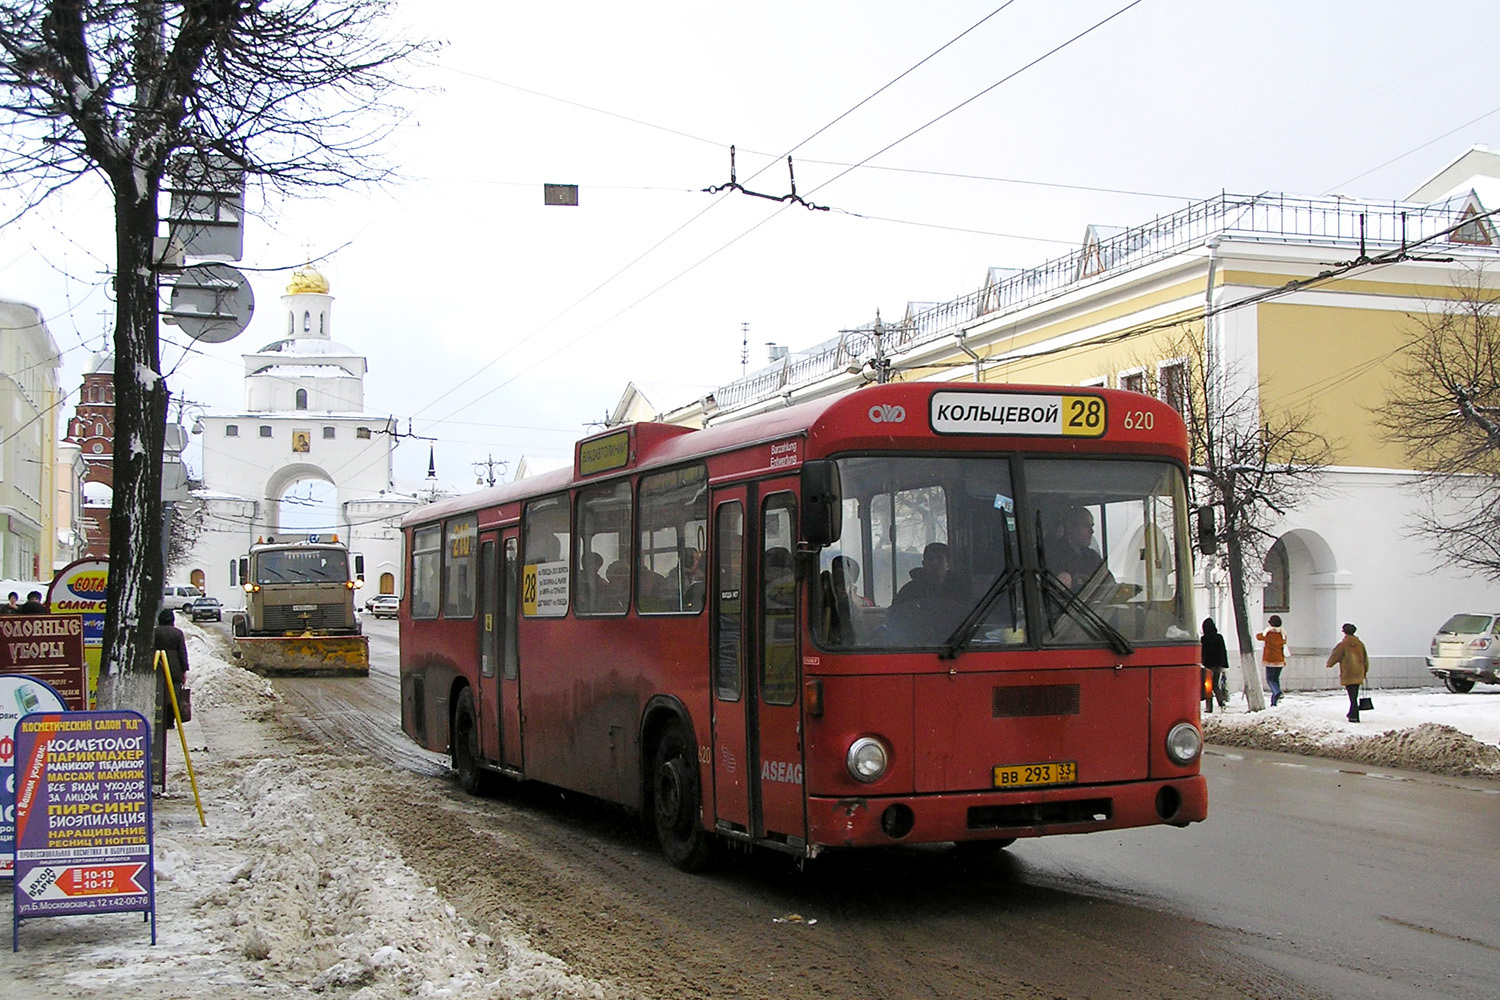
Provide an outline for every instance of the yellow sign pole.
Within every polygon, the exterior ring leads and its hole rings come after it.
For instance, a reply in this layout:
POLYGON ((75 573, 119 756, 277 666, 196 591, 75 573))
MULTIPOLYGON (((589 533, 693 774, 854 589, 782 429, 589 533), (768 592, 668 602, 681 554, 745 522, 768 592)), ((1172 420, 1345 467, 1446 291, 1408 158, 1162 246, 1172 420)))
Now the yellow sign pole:
POLYGON ((185 735, 179 706, 175 691, 175 685, 172 681, 165 651, 156 650, 154 666, 163 672, 174 718, 181 743, 201 826, 206 827, 206 821, 185 735))

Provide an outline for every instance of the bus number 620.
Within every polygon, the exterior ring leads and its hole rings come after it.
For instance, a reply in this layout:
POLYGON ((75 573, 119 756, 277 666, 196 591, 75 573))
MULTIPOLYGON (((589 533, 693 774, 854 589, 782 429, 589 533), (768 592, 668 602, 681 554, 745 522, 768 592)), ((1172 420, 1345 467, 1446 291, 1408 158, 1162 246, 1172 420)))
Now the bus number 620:
POLYGON ((1154 426, 1154 414, 1149 411, 1127 411, 1124 417, 1124 428, 1129 429, 1152 430, 1154 426))

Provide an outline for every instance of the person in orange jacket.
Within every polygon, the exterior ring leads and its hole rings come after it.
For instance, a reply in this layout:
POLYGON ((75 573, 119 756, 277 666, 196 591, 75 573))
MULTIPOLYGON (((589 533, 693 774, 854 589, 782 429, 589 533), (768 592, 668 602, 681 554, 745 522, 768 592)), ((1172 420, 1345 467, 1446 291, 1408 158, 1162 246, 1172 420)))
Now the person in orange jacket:
POLYGON ((1264 643, 1262 659, 1267 683, 1271 693, 1271 705, 1275 707, 1282 695, 1280 676, 1285 664, 1286 636, 1281 629, 1282 621, 1279 615, 1272 614, 1269 618, 1269 627, 1263 632, 1256 635, 1256 640, 1264 643))

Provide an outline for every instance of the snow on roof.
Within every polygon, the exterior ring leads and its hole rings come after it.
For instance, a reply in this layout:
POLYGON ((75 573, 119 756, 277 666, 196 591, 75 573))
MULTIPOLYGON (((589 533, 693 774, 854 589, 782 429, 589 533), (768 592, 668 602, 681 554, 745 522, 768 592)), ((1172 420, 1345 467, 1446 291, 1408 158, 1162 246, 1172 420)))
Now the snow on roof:
POLYGON ((263 376, 287 378, 292 377, 359 378, 341 366, 334 364, 273 364, 257 370, 247 377, 259 377, 263 376))
POLYGON ((311 356, 318 355, 341 355, 357 357, 362 356, 352 348, 336 341, 307 338, 284 338, 266 345, 255 353, 264 354, 274 353, 311 356))

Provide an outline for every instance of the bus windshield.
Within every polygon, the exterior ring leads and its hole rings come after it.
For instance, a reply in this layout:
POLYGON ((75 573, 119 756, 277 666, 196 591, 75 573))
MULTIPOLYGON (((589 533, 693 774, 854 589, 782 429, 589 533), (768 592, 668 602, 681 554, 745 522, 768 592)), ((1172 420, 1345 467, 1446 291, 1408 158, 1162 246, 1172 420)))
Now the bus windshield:
POLYGON ((1157 460, 1040 458, 1017 456, 882 456, 840 458, 843 509, 842 536, 822 551, 812 599, 814 630, 820 645, 852 650, 935 649, 950 657, 968 649, 1046 646, 1109 646, 1124 654, 1136 644, 1179 643, 1192 638, 1191 565, 1185 485, 1178 466, 1157 460))
POLYGON ((254 571, 255 582, 263 585, 270 584, 348 582, 349 578, 347 553, 341 549, 289 549, 267 551, 258 554, 254 571))

